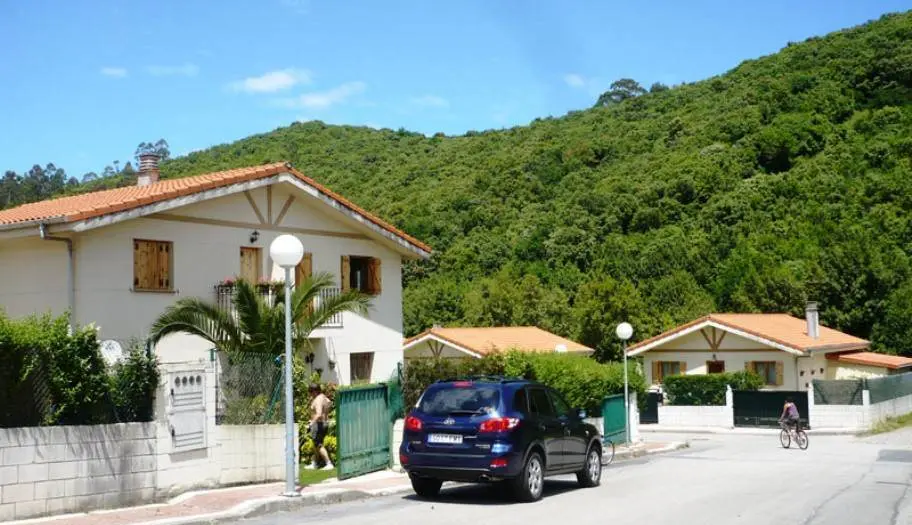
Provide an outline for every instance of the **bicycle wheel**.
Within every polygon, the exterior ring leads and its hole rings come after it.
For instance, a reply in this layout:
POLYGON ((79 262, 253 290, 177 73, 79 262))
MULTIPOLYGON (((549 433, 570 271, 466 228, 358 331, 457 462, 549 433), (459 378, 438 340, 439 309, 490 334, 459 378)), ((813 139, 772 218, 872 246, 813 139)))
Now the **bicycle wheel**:
POLYGON ((783 448, 790 448, 791 439, 790 434, 787 430, 783 429, 780 433, 780 442, 783 448))
POLYGON ((613 442, 609 438, 603 442, 603 461, 605 465, 610 465, 613 461, 615 454, 615 446, 613 442))
POLYGON ((798 445, 801 450, 806 450, 809 444, 808 438, 806 434, 803 430, 798 430, 796 433, 796 440, 798 445))

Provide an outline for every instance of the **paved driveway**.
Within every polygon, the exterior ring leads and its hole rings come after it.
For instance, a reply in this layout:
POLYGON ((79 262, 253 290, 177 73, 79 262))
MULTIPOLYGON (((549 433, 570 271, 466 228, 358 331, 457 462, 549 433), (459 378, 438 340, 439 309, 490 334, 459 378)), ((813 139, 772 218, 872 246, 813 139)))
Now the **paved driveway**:
MULTIPOLYGON (((487 487, 456 487, 444 490, 438 502, 426 502, 402 495, 349 504, 310 508, 300 512, 262 517, 245 523, 288 525, 302 523, 340 524, 387 523, 398 525, 432 525, 496 523, 500 525, 524 525, 550 523, 565 525, 590 524, 692 524, 696 525, 811 524, 912 524, 909 484, 912 473, 912 431, 902 431, 885 436, 862 439, 844 436, 813 436, 808 451, 781 449, 776 435, 693 435, 690 449, 613 465, 606 469, 600 488, 579 490, 571 477, 548 482, 543 500, 534 504, 516 504, 487 487)), ((678 439, 682 437, 652 435, 651 439, 678 439)))

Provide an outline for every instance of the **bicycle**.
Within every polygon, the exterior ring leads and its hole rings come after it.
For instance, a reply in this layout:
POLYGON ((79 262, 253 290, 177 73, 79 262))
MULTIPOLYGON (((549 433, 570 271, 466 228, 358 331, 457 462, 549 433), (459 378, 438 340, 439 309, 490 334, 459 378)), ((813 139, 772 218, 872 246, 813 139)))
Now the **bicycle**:
POLYGON ((613 442, 610 438, 603 438, 602 442, 603 444, 602 462, 606 466, 611 464, 615 456, 615 446, 613 442))
POLYGON ((808 438, 805 432, 797 427, 797 423, 794 428, 781 419, 779 422, 782 429, 780 433, 780 442, 783 448, 790 448, 790 447, 793 436, 796 443, 801 450, 806 450, 809 444, 808 438))

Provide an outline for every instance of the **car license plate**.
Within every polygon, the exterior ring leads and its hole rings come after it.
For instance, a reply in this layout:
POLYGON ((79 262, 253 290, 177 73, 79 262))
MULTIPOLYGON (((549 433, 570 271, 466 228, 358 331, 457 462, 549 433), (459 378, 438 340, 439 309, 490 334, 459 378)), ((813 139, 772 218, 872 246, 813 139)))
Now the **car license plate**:
POLYGON ((428 443, 441 444, 462 444, 463 440, 463 436, 456 434, 429 434, 427 439, 428 443))

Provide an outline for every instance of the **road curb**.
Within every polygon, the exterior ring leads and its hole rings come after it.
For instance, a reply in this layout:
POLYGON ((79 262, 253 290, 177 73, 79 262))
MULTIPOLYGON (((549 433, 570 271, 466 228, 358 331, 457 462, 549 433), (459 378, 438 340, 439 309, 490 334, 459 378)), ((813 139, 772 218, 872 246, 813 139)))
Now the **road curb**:
POLYGON ((411 485, 400 485, 392 487, 367 491, 334 488, 319 492, 305 493, 295 497, 273 496, 243 502, 223 511, 201 515, 137 522, 137 525, 207 525, 227 521, 233 521, 267 515, 279 512, 289 512, 312 506, 352 502, 370 498, 397 494, 411 490, 411 485))
MULTIPOLYGON (((777 428, 724 428, 720 427, 702 428, 640 428, 641 433, 668 434, 709 434, 718 435, 722 434, 727 435, 778 435, 781 429, 777 428)), ((809 435, 826 436, 849 435, 857 435, 863 430, 857 429, 832 429, 823 428, 819 429, 809 429, 805 432, 809 435)))
POLYGON ((640 446, 632 449, 616 451, 614 459, 614 462, 624 461, 634 459, 645 456, 666 453, 682 449, 689 448, 690 445, 688 441, 681 441, 677 442, 672 442, 658 449, 648 449, 643 446, 640 446))

